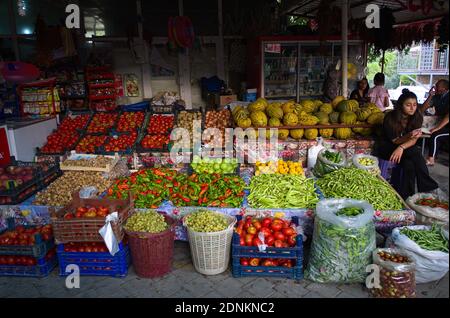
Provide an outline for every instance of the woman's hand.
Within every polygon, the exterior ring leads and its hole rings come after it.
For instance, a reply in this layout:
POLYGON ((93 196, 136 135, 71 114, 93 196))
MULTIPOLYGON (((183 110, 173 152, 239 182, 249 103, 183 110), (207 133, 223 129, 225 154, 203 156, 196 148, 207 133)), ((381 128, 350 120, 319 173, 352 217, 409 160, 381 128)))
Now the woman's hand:
POLYGON ((389 160, 395 163, 399 163, 403 154, 403 148, 399 146, 400 147, 397 147, 391 155, 390 159, 389 160))
POLYGON ((412 133, 411 136, 413 138, 420 138, 422 135, 422 131, 419 127, 419 129, 417 129, 411 132, 412 133))

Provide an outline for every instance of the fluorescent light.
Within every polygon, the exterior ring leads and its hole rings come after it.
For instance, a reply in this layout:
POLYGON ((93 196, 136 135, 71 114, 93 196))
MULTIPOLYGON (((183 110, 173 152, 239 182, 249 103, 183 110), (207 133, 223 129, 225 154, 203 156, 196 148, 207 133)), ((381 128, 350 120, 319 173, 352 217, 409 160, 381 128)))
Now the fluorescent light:
POLYGON ((28 28, 24 28, 23 30, 23 34, 32 34, 32 31, 28 28))

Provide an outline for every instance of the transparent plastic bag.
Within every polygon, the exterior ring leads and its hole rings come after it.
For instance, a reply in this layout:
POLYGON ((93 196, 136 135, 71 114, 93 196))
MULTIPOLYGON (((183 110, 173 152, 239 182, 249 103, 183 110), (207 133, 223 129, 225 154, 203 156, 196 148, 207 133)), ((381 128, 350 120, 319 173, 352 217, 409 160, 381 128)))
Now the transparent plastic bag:
POLYGON ((378 158, 374 156, 365 154, 357 154, 353 156, 352 161, 354 166, 359 169, 368 171, 369 172, 375 174, 380 174, 379 163, 378 158), (365 159, 372 160, 374 164, 366 165, 365 165, 361 163, 360 162, 361 159, 365 159))
POLYGON ((306 274, 307 278, 320 283, 335 282, 349 283, 364 282, 367 275, 366 268, 371 262, 372 258, 372 252, 376 247, 376 239, 375 228, 372 217, 374 212, 373 206, 364 201, 349 199, 326 199, 319 202, 316 207, 316 216, 309 263, 307 269, 306 274), (354 217, 341 216, 335 215, 339 210, 347 207, 355 207, 363 209, 364 212, 354 217))
MULTIPOLYGON (((431 226, 418 225, 405 227, 395 228, 392 233, 392 241, 395 245, 395 247, 402 248, 406 251, 407 255, 415 261, 416 267, 416 283, 425 283, 438 280, 445 276, 449 269, 449 254, 444 252, 438 251, 425 250, 407 236, 401 233, 402 228, 407 228, 415 230, 430 230, 431 226)), ((448 241, 448 232, 443 231, 444 237, 445 235, 448 241)))
POLYGON ((318 139, 317 137, 317 145, 315 146, 313 146, 308 149, 307 160, 307 166, 308 170, 313 168, 315 165, 317 160, 318 154, 321 150, 325 148, 323 144, 323 140, 320 136, 318 139))
MULTIPOLYGON (((441 224, 447 224, 449 221, 449 210, 447 209, 437 207, 435 208, 418 204, 415 203, 420 199, 429 198, 436 199, 442 202, 448 202, 448 196, 442 190, 438 189, 437 193, 419 193, 415 194, 407 199, 406 202, 410 208, 416 211, 421 216, 420 222, 426 224, 436 223, 441 224)), ((419 216, 418 214, 418 220, 419 216)))
POLYGON ((82 187, 79 192, 79 197, 83 199, 93 198, 97 196, 98 191, 97 187, 92 186, 88 186, 86 187, 82 187))
POLYGON ((415 265, 414 261, 408 256, 406 252, 401 249, 395 248, 379 248, 373 251, 373 263, 380 266, 380 288, 374 288, 370 289, 373 296, 377 298, 412 298, 416 297, 415 265), (389 254, 393 256, 398 256, 406 258, 403 263, 397 263, 393 261, 383 259, 379 253, 389 254))
POLYGON ((347 161, 344 153, 343 152, 330 149, 322 149, 318 154, 317 160, 313 169, 314 176, 319 178, 329 173, 342 168, 347 167, 347 161), (327 151, 335 154, 339 154, 341 161, 336 163, 326 158, 325 154, 327 151))

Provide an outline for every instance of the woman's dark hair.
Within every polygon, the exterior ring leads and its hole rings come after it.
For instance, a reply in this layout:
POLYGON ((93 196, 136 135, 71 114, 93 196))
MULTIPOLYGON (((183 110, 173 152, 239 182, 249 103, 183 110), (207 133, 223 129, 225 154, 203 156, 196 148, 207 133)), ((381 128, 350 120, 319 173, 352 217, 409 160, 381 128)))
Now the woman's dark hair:
POLYGON ((423 116, 420 110, 418 106, 413 116, 408 116, 408 120, 406 122, 402 120, 403 115, 403 111, 402 109, 404 104, 407 99, 415 99, 417 102, 417 95, 407 89, 403 89, 402 93, 395 104, 393 111, 389 113, 386 117, 386 124, 394 128, 395 133, 399 137, 402 131, 408 132, 422 127, 423 120, 423 116))
POLYGON ((382 73, 376 73, 374 77, 374 84, 377 85, 384 85, 385 81, 385 75, 382 73))
POLYGON ((358 92, 359 90, 359 85, 362 81, 366 81, 367 84, 366 87, 363 92, 363 97, 366 97, 368 93, 369 89, 369 83, 366 77, 363 78, 357 82, 356 89, 358 92))

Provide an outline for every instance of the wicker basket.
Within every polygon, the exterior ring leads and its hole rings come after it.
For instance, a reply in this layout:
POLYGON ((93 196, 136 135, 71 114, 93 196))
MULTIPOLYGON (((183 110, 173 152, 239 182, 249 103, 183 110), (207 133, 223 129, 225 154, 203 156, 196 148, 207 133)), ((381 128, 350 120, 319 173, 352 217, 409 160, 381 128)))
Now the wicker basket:
POLYGON ((231 244, 234 226, 237 221, 234 216, 224 215, 228 220, 229 225, 228 228, 222 231, 209 233, 200 232, 196 232, 187 227, 188 232, 188 236, 191 252, 191 256, 196 270, 200 273, 206 275, 217 275, 227 270, 229 264, 231 249, 231 244))
POLYGON ((168 229, 160 233, 153 233, 125 231, 128 237, 133 266, 137 275, 146 278, 150 278, 162 276, 171 271, 172 267, 175 231, 175 221, 167 215, 164 215, 165 220, 169 225, 168 229))

